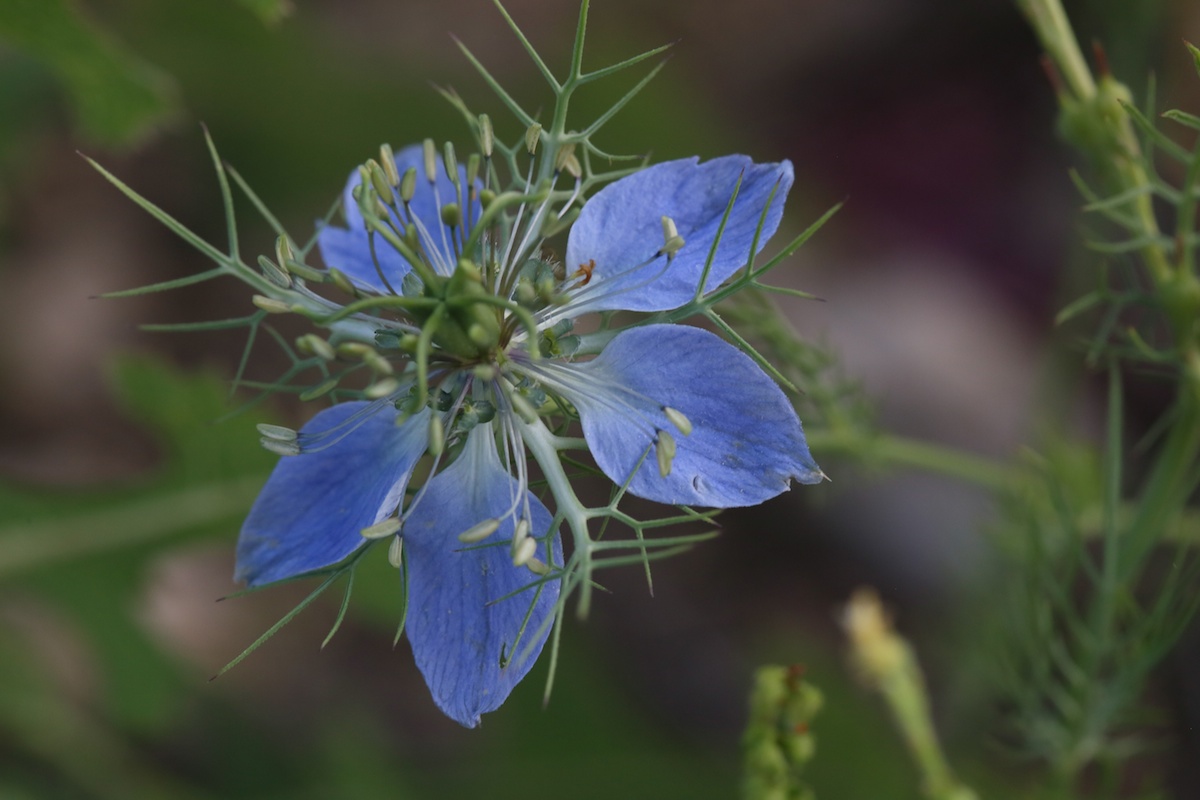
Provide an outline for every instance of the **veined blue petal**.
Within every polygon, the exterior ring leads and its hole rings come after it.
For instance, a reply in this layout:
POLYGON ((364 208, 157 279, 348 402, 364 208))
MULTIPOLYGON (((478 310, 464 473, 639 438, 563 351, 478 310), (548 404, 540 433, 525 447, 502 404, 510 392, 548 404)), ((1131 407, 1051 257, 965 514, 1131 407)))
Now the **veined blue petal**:
POLYGON ((576 292, 571 305, 573 317, 588 311, 612 310, 657 311, 677 308, 693 298, 726 208, 736 188, 738 193, 706 280, 706 291, 712 291, 746 262, 768 197, 772 197, 758 243, 760 250, 779 225, 786 196, 794 179, 791 162, 755 164, 746 156, 731 155, 700 163, 696 157, 654 165, 606 186, 586 202, 569 235, 565 267, 569 273, 578 266, 596 262, 590 283, 576 292), (685 243, 668 265, 665 256, 654 257, 664 244, 661 217, 671 217, 685 243))
POLYGON ((808 451, 799 419, 783 392, 748 356, 708 331, 688 326, 659 324, 629 329, 617 335, 593 361, 559 366, 553 374, 562 382, 554 384, 578 409, 586 442, 600 469, 619 486, 628 480, 631 494, 663 503, 723 508, 755 505, 788 489, 790 480, 817 484, 824 477, 808 451), (667 431, 677 448, 667 476, 661 476, 656 441, 659 431, 667 431), (687 436, 668 419, 664 406, 681 413, 690 421, 691 433, 687 436))
MULTIPOLYGON (((393 289, 399 292, 402 279, 412 269, 407 261, 378 234, 374 238, 379 271, 372 259, 369 240, 358 205, 351 194, 361 181, 357 168, 350 174, 343 194, 343 208, 348 228, 325 226, 318 232, 318 245, 326 265, 341 270, 356 284, 371 291, 387 294, 387 288, 379 274, 380 270, 393 289)), ((440 156, 437 160, 438 173, 435 191, 425 176, 423 150, 419 144, 395 152, 394 157, 398 171, 401 176, 411 167, 418 169, 414 195, 409 205, 420 234, 422 247, 432 260, 434 269, 448 275, 455 264, 451 229, 441 223, 440 207, 450 203, 460 203, 453 184, 445 173, 440 156)), ((391 216, 401 231, 408 221, 397 197, 396 204, 401 211, 391 216)), ((466 168, 459 165, 460 185, 466 190, 466 168)), ((480 208, 477 200, 473 205, 471 219, 479 219, 480 208)))
MULTIPOLYGON (((409 581, 409 600, 406 628, 415 659, 439 708, 466 727, 475 727, 483 713, 497 709, 531 668, 546 639, 560 588, 557 579, 532 587, 538 577, 524 566, 514 568, 509 548, 515 525, 510 510, 518 498, 517 515, 522 515, 525 499, 529 505, 530 534, 542 539, 550 530, 552 515, 532 494, 518 499, 519 484, 500 464, 490 423, 474 427, 458 460, 432 478, 402 530, 409 581), (466 545, 456 537, 484 520, 500 518, 500 528, 480 543, 466 545)), ((556 529, 550 536, 550 547, 540 543, 536 557, 557 567, 563 564, 560 538, 556 529)))
POLYGON ((365 542, 359 531, 379 521, 396 509, 414 465, 427 448, 429 410, 424 410, 399 427, 394 424, 396 412, 388 406, 355 419, 371 403, 346 402, 321 411, 301 429, 301 442, 312 441, 313 451, 282 457, 254 504, 242 528, 238 544, 235 578, 256 586, 333 565, 350 555, 365 542))

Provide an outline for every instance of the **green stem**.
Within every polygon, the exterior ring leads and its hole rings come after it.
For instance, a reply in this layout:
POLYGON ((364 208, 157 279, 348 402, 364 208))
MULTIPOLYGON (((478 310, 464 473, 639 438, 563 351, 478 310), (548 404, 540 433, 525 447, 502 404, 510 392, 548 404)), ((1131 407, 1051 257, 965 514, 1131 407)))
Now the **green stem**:
POLYGON ((985 458, 950 448, 902 437, 883 434, 846 433, 827 431, 809 431, 806 436, 810 449, 820 455, 829 454, 853 456, 868 462, 877 462, 892 466, 907 466, 945 475, 994 489, 1001 489, 1010 485, 1015 475, 1013 468, 985 458))
POLYGON ((0 528, 0 576, 6 575, 121 547, 132 546, 156 540, 163 540, 201 526, 243 515, 262 486, 263 476, 255 475, 155 495, 148 499, 139 499, 117 507, 81 513, 75 516, 0 528))

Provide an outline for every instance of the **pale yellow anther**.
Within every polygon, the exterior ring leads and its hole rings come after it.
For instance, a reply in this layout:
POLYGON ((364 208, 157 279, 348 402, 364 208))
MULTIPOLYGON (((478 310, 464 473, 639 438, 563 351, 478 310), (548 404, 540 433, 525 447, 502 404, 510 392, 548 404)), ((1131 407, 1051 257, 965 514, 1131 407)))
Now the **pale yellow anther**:
POLYGON ((341 271, 335 268, 330 268, 329 273, 331 280, 336 287, 345 293, 353 296, 357 296, 357 290, 349 278, 341 271))
POLYGON ((396 568, 400 568, 403 563, 403 539, 397 535, 389 545, 388 554, 388 560, 391 565, 396 568))
POLYGON ((303 353, 308 354, 315 355, 325 360, 332 360, 337 357, 337 353, 332 345, 326 340, 315 334, 306 334, 297 338, 296 343, 297 349, 303 353))
POLYGON ((500 520, 496 519, 488 519, 476 524, 467 530, 458 535, 459 541, 468 544, 480 542, 495 532, 500 527, 500 520))
POLYGON ((280 456, 294 456, 300 454, 301 449, 296 442, 281 441, 277 439, 266 437, 260 438, 260 445, 266 450, 280 456))
POLYGON ((661 253, 671 256, 678 252, 684 246, 685 241, 678 233, 676 225, 673 219, 667 216, 662 216, 661 221, 664 240, 664 244, 660 251, 661 253))
POLYGON ((275 249, 278 265, 286 271, 288 262, 295 259, 294 253, 289 240, 286 236, 281 235, 277 237, 275 249))
POLYGON ((673 460, 676 453, 675 443, 673 437, 666 431, 659 431, 656 444, 656 454, 660 475, 665 478, 670 474, 673 460))
POLYGON ((546 563, 535 557, 532 557, 523 564, 526 568, 535 574, 540 575, 545 575, 550 572, 550 568, 546 563))
POLYGON ((521 566, 529 562, 535 555, 537 548, 537 540, 527 537, 521 541, 519 545, 515 547, 512 562, 514 566, 521 566))
POLYGON ((298 432, 292 429, 282 426, 267 424, 258 424, 256 427, 261 436, 277 441, 284 442, 295 442, 298 437, 298 432))
MULTIPOLYGON (((385 205, 390 204, 393 200, 393 194, 392 187, 383 168, 373 158, 366 162, 367 171, 373 188, 379 200, 385 205)), ((381 213, 377 210, 381 217, 386 216, 386 208, 381 213)))
POLYGON ((399 382, 393 378, 388 377, 376 382, 366 387, 363 391, 365 397, 372 400, 384 398, 394 393, 399 390, 399 382))
POLYGON ((525 143, 527 150, 531 155, 535 154, 540 138, 542 130, 542 125, 535 123, 528 128, 525 134, 525 143))
POLYGON ((436 145, 432 139, 425 139, 423 143, 423 164, 426 178, 430 184, 435 184, 437 177, 437 158, 436 145))
POLYGON ((492 155, 494 147, 494 135, 492 123, 488 114, 481 114, 479 118, 479 125, 480 147, 483 155, 485 159, 490 159, 492 155))
POLYGON ((564 143, 560 147, 555 156, 555 168, 556 172, 560 172, 564 171, 566 164, 569 159, 574 157, 575 143, 564 143))
POLYGON ((417 171, 416 167, 409 167, 404 174, 400 182, 400 195, 403 202, 407 204, 411 201, 415 193, 415 185, 417 177, 417 171))
POLYGON ((668 406, 664 406, 662 411, 667 418, 684 436, 688 436, 692 431, 692 425, 688 417, 678 410, 668 406))
POLYGON ((389 517, 365 528, 360 531, 360 535, 364 538, 369 539, 382 539, 395 534, 399 532, 402 527, 402 520, 397 517, 389 517))
POLYGON ((390 184, 396 187, 400 182, 400 178, 394 156, 394 153, 390 145, 385 143, 380 146, 380 164, 390 184))
POLYGON ((441 417, 434 413, 430 418, 429 425, 429 435, 428 452, 435 457, 441 454, 444 448, 445 442, 445 437, 444 426, 441 417))
POLYGON ((256 307, 269 313, 277 314, 288 313, 292 312, 292 306, 287 302, 261 295, 252 295, 252 302, 256 307))

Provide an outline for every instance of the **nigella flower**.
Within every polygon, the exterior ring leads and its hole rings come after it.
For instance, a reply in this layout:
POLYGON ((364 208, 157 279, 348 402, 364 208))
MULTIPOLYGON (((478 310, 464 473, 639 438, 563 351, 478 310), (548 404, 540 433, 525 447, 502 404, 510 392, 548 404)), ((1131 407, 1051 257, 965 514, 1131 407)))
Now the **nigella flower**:
POLYGON ((495 192, 448 158, 446 170, 430 169, 430 150, 414 147, 398 152, 386 186, 378 171, 352 175, 345 194, 346 228, 327 226, 318 235, 323 259, 347 278, 364 301, 382 355, 395 365, 395 378, 381 397, 341 403, 318 413, 292 440, 244 525, 238 549, 237 576, 255 586, 323 569, 349 558, 374 539, 390 538, 392 562, 405 570, 408 599, 406 635, 438 706, 467 727, 498 706, 529 670, 547 637, 558 606, 564 556, 556 519, 569 523, 579 550, 589 519, 568 484, 557 453, 572 446, 564 422, 576 419, 598 469, 632 495, 671 505, 724 508, 757 504, 787 489, 791 480, 814 484, 824 477, 808 452, 799 420, 783 393, 749 356, 708 331, 652 317, 684 306, 728 280, 777 228, 792 177, 791 163, 755 164, 743 156, 673 161, 647 168, 611 183, 585 202, 568 235, 564 264, 544 255, 544 232, 567 217, 579 198, 532 186, 525 194, 495 192), (644 312, 649 321, 582 339, 573 334, 573 322, 585 313, 644 312), (531 489, 530 454, 538 463, 557 517, 531 489), (419 466, 430 475, 419 488, 409 486, 419 466))

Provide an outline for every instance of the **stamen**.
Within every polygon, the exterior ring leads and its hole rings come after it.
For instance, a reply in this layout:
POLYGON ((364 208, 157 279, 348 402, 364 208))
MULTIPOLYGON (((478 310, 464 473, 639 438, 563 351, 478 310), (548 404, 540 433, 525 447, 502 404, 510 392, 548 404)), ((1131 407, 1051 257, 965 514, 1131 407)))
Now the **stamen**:
POLYGON ((295 442, 298 437, 298 432, 290 428, 263 423, 256 426, 259 433, 265 438, 280 442, 295 442))
POLYGON ((254 305, 260 309, 273 314, 291 313, 293 309, 292 305, 284 301, 262 295, 254 294, 251 299, 254 305))
POLYGON ((488 519, 476 524, 467 530, 459 534, 457 538, 461 542, 469 544, 479 542, 485 539, 496 531, 500 525, 500 519, 488 519))
POLYGON ((665 478, 670 475, 672 463, 676 453, 675 443, 673 437, 666 431, 659 430, 656 442, 656 453, 658 465, 661 477, 665 478))
POLYGON ((389 546, 388 555, 388 560, 391 565, 399 570, 403 563, 403 539, 396 535, 389 546))
POLYGON ((383 520, 365 528, 360 531, 360 535, 364 538, 373 540, 378 539, 382 539, 398 533, 402 527, 402 521, 397 517, 388 517, 383 520))
POLYGON ((397 187, 400 183, 400 178, 394 156, 394 152, 389 144, 384 143, 380 147, 380 163, 390 184, 397 187))
POLYGON ((514 549, 512 560, 513 566, 521 566, 527 563, 533 558, 536 553, 538 544, 536 540, 528 536, 520 542, 514 549))
POLYGON ((678 410, 668 406, 662 406, 662 411, 669 421, 685 436, 689 436, 693 430, 692 425, 688 417, 678 410))

